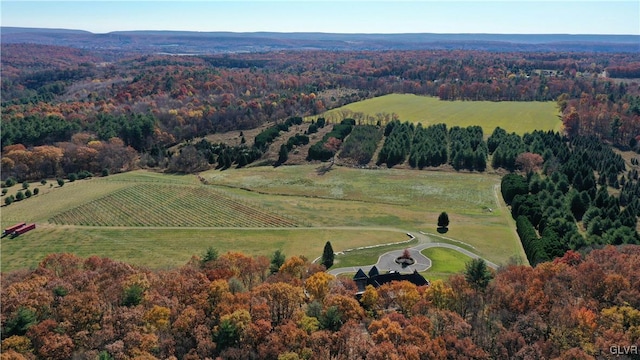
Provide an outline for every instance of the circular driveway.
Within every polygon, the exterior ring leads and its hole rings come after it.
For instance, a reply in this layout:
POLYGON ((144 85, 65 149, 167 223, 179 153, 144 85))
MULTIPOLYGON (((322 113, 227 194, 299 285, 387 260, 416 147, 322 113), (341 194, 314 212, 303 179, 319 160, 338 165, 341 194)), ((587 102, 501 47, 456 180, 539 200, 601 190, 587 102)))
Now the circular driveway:
MULTIPOLYGON (((459 252, 471 258, 475 259, 480 258, 480 256, 458 246, 446 243, 436 243, 426 242, 429 238, 425 235, 420 235, 419 242, 417 245, 408 248, 411 256, 415 261, 414 265, 402 266, 394 261, 405 251, 403 250, 395 250, 383 253, 379 256, 378 261, 374 264, 363 264, 362 266, 337 268, 329 270, 328 273, 335 275, 346 273, 356 273, 360 268, 367 274, 375 264, 380 272, 394 271, 402 273, 412 273, 415 271, 422 272, 428 270, 432 264, 431 259, 425 256, 421 252, 422 250, 435 247, 448 248, 459 252)), ((497 270, 498 265, 485 259, 486 265, 497 270)))

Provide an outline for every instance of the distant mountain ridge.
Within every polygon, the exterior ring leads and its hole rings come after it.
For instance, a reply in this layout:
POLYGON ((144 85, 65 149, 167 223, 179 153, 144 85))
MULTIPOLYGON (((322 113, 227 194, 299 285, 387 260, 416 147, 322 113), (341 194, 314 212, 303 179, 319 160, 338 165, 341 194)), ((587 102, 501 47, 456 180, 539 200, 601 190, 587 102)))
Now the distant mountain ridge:
POLYGON ((306 32, 287 33, 269 32, 249 32, 245 33, 227 32, 159 31, 120 31, 98 34, 80 30, 1 27, 1 43, 31 43, 74 47, 83 49, 104 50, 116 50, 141 53, 201 54, 293 50, 406 50, 429 49, 455 49, 501 51, 576 51, 599 52, 640 52, 640 35, 580 35, 558 34, 445 34, 423 33, 391 34, 349 34, 306 32))

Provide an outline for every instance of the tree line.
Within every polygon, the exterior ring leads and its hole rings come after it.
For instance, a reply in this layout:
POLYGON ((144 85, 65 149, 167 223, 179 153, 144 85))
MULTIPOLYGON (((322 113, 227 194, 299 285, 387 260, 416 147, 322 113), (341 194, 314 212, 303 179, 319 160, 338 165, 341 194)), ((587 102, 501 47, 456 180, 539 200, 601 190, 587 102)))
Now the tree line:
MULTIPOLYGON (((295 52, 217 56, 181 56, 145 55, 112 61, 108 66, 91 66, 91 62, 98 62, 101 54, 56 47, 3 44, 3 95, 2 114, 3 128, 16 127, 31 115, 43 120, 52 114, 80 127, 76 131, 99 131, 99 126, 92 125, 102 115, 127 116, 127 121, 135 121, 135 116, 154 115, 153 129, 173 136, 174 143, 216 132, 254 128, 268 122, 295 116, 313 115, 352 102, 390 93, 409 93, 439 97, 444 100, 531 101, 556 100, 562 108, 565 125, 571 134, 590 135, 624 146, 636 147, 638 88, 600 76, 605 69, 620 77, 639 62, 634 54, 563 53, 509 52, 496 53, 476 51, 313 52, 311 56, 295 52), (26 59, 38 59, 38 64, 26 59)), ((54 141, 68 141, 71 134, 62 133, 59 139, 35 136, 32 143, 18 136, 3 137, 2 146, 21 143, 27 146, 52 145, 54 141)), ((153 148, 155 144, 132 143, 133 148, 153 148)))
MULTIPOLYGON (((314 358, 325 359, 442 359, 585 358, 610 356, 610 348, 637 345, 640 316, 640 288, 637 265, 640 260, 640 246, 608 246, 585 254, 571 251, 552 262, 541 263, 536 267, 508 265, 493 272, 481 259, 468 263, 465 273, 419 287, 407 281, 387 283, 377 288, 368 285, 360 298, 355 297, 357 287, 353 280, 328 274, 322 265, 314 264, 299 256, 286 257, 279 249, 270 256, 251 256, 232 252, 221 254, 211 248, 178 268, 153 270, 95 256, 83 259, 70 254, 49 254, 36 268, 3 274, 2 299, 2 357, 25 359, 62 359, 181 358, 259 359, 272 360, 314 358)), ((333 250, 327 242, 325 253, 333 250)))

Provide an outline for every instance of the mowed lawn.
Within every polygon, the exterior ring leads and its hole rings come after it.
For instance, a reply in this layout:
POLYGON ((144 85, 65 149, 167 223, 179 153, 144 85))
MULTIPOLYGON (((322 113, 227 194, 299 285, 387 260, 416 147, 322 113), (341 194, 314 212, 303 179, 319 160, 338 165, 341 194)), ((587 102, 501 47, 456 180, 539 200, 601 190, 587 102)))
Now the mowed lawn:
POLYGON ((507 131, 522 134, 536 130, 551 130, 560 131, 562 127, 556 102, 509 102, 473 101, 442 101, 437 98, 407 94, 391 94, 346 105, 326 112, 316 117, 324 117, 331 121, 337 121, 341 119, 345 109, 355 112, 360 112, 375 118, 377 113, 397 114, 400 120, 429 125, 440 123, 445 123, 448 127, 457 126, 465 127, 475 125, 482 126, 485 136, 489 136, 498 125, 507 131))
POLYGON ((428 280, 432 281, 438 279, 444 280, 451 276, 451 275, 463 273, 466 267, 466 263, 472 260, 471 258, 461 253, 451 249, 445 248, 429 248, 422 251, 421 253, 432 260, 432 266, 427 271, 422 273, 428 280))

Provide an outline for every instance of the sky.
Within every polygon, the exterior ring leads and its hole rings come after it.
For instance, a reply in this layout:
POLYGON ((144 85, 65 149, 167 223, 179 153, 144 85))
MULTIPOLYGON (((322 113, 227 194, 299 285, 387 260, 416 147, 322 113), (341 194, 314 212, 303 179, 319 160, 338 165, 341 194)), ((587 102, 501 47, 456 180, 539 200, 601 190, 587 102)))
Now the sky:
POLYGON ((166 30, 250 32, 259 31, 289 32, 362 33, 489 33, 520 34, 623 34, 640 35, 640 0, 610 1, 580 0, 540 0, 536 1, 514 0, 488 1, 427 0, 383 1, 348 0, 342 1, 317 0, 275 1, 247 1, 243 0, 229 1, 127 1, 123 0, 103 1, 55 1, 1 0, 1 26, 75 29, 99 33, 128 30, 166 30))

